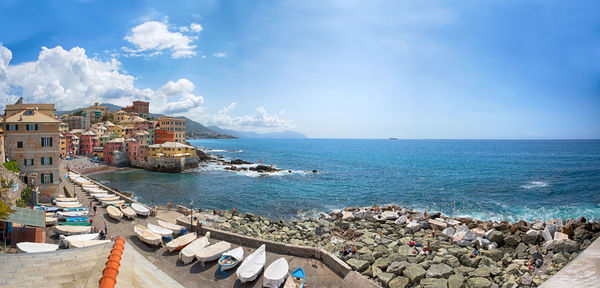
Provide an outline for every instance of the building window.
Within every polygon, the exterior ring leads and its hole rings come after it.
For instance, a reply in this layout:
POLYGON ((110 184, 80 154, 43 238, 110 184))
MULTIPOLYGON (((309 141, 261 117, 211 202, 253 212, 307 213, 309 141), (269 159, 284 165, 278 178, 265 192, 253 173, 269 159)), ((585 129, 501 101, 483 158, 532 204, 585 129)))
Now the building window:
POLYGON ((24 159, 24 166, 33 166, 34 164, 34 159, 24 159))
POLYGON ((23 148, 23 142, 22 141, 18 141, 17 144, 17 148, 23 148))
POLYGON ((41 176, 41 183, 44 184, 49 184, 53 183, 53 173, 42 173, 41 176))
POLYGON ((38 130, 38 124, 26 124, 25 127, 26 127, 26 131, 31 131, 38 130))
POLYGON ((52 157, 41 157, 41 165, 52 165, 53 161, 52 157))
POLYGON ((10 131, 18 131, 18 124, 7 124, 7 130, 10 131))
POLYGON ((52 137, 42 137, 41 140, 41 146, 44 147, 52 147, 52 137))

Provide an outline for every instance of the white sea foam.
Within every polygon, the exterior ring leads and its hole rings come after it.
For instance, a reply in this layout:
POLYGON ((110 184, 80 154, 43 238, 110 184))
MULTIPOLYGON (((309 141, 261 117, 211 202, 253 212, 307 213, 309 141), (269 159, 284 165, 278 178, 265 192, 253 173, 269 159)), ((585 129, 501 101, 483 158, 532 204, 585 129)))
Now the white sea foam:
POLYGON ((549 186, 550 185, 546 182, 542 181, 532 181, 527 184, 520 186, 521 188, 528 189, 540 188, 549 186))
MULTIPOLYGON (((234 165, 238 168, 244 168, 248 170, 231 171, 233 170, 224 169, 227 167, 230 167, 230 165, 225 165, 218 163, 213 162, 209 162, 205 164, 202 164, 198 167, 192 170, 188 170, 183 173, 188 173, 202 171, 225 171, 235 173, 242 176, 251 177, 256 177, 279 176, 283 176, 295 174, 306 174, 311 173, 310 171, 294 170, 284 170, 273 172, 265 173, 249 170, 249 168, 254 168, 260 164, 248 164, 234 165)), ((271 167, 277 168, 275 165, 271 167)))

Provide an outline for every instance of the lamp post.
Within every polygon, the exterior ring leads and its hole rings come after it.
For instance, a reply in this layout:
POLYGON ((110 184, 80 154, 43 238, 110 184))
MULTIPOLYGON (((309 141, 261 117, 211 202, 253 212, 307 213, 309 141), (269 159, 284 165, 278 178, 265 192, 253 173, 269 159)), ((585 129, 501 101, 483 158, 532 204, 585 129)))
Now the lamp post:
POLYGON ((193 200, 190 200, 190 232, 192 232, 193 228, 193 200))

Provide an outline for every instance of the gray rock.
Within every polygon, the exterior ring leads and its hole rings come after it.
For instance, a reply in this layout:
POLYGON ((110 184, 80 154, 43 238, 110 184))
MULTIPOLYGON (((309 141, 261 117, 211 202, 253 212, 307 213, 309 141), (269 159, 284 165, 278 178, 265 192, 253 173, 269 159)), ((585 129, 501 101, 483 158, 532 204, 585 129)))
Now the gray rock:
POLYGON ((558 240, 554 241, 554 245, 553 250, 555 252, 569 252, 569 253, 577 251, 579 249, 579 245, 576 241, 569 239, 565 239, 563 240, 558 240))
POLYGON ((553 223, 548 223, 547 222, 545 230, 546 229, 548 229, 551 235, 555 234, 554 233, 559 231, 559 226, 553 223))
POLYGON ((480 266, 468 275, 471 277, 490 277, 491 273, 491 269, 488 267, 482 266, 480 266))
POLYGON ((444 262, 447 264, 452 267, 456 267, 460 266, 460 262, 458 258, 456 256, 452 255, 447 255, 446 257, 445 255, 444 262))
POLYGON ((475 257, 471 258, 468 254, 465 254, 461 256, 460 261, 463 265, 469 267, 474 268, 478 266, 479 262, 481 259, 481 257, 475 257))
POLYGON ((542 232, 542 236, 545 241, 549 241, 553 240, 553 236, 552 238, 553 233, 550 232, 547 226, 542 232))
POLYGON ((581 242, 588 239, 591 239, 593 235, 593 233, 587 230, 584 226, 580 226, 574 230, 573 238, 576 240, 581 242))
POLYGON ((354 258, 352 258, 346 261, 346 263, 354 270, 360 272, 364 271, 368 266, 369 268, 369 262, 367 261, 361 260, 354 258))
POLYGON ((391 261, 390 259, 386 257, 384 257, 376 259, 372 266, 374 266, 382 270, 386 270, 391 263, 391 261))
POLYGON ((529 230, 528 230, 522 239, 523 242, 530 244, 534 244, 537 242, 538 234, 539 236, 539 231, 537 230, 531 229, 529 230))
POLYGON ((350 223, 346 221, 341 221, 339 225, 341 229, 344 229, 345 230, 349 228, 350 227, 350 223))
POLYGON ((516 254, 518 259, 523 259, 527 258, 528 255, 527 250, 527 246, 523 243, 519 243, 515 250, 516 254))
POLYGON ((409 264, 408 262, 404 261, 395 261, 397 262, 393 262, 387 267, 386 272, 391 273, 397 274, 398 275, 402 274, 404 270, 409 264))
POLYGON ((396 219, 394 223, 397 225, 401 225, 406 223, 408 220, 406 216, 404 215, 401 216, 397 219, 396 219))
POLYGON ((407 277, 399 276, 389 282, 388 287, 391 288, 406 288, 410 284, 410 280, 407 277))
POLYGON ((452 274, 448 279, 448 288, 459 288, 463 287, 464 283, 464 278, 462 274, 452 274))
POLYGON ((569 239, 568 235, 564 233, 560 232, 555 232, 554 235, 554 239, 552 240, 558 240, 569 239))
POLYGON ((540 222, 536 222, 538 223, 533 224, 532 228, 536 230, 543 230, 544 228, 544 223, 540 222))
POLYGON ((446 219, 446 223, 447 222, 449 226, 455 226, 460 225, 461 222, 451 218, 447 218, 449 219, 446 219))
POLYGON ((412 283, 417 283, 426 276, 426 272, 420 265, 416 264, 409 264, 405 269, 403 273, 403 275, 409 278, 412 283))
POLYGON ((420 280, 420 286, 423 288, 447 288, 448 286, 448 281, 445 279, 427 278, 420 280))
POLYGON ((474 278, 470 278, 467 280, 466 287, 471 288, 487 288, 491 287, 492 283, 491 281, 485 278, 481 277, 472 277, 474 278))
POLYGON ((456 232, 454 228, 450 227, 449 227, 445 229, 441 232, 441 235, 447 237, 447 238, 451 238, 454 234, 456 232))
POLYGON ((514 234, 504 238, 504 242, 508 245, 513 246, 517 246, 521 241, 521 237, 518 235, 514 234))
POLYGON ((410 224, 409 222, 406 226, 409 231, 413 232, 413 233, 418 231, 422 229, 422 225, 420 223, 412 222, 410 224))
POLYGON ((480 251, 482 255, 490 258, 495 261, 497 261, 501 260, 504 254, 501 250, 497 249, 490 249, 488 250, 484 250, 480 251))
POLYGON ((443 264, 435 264, 430 266, 426 273, 426 277, 433 278, 446 278, 451 275, 453 274, 453 270, 449 265, 445 264, 441 263, 443 264))
POLYGON ((487 240, 488 239, 491 241, 501 245, 503 242, 504 237, 502 233, 500 231, 494 230, 490 232, 489 232, 487 236, 487 240))
POLYGON ((496 262, 491 259, 491 258, 483 256, 480 261, 478 265, 478 267, 488 267, 496 265, 496 262))
POLYGON ((544 243, 544 248, 547 250, 553 250, 554 245, 554 241, 553 240, 549 240, 544 243))
POLYGON ((389 286, 389 282, 393 279, 395 275, 393 273, 379 272, 381 273, 377 273, 376 278, 382 283, 384 287, 388 287, 389 286))
POLYGON ((433 219, 429 219, 428 222, 431 226, 436 228, 440 230, 443 230, 447 228, 448 226, 448 224, 446 222, 433 219))
POLYGON ((557 253, 552 256, 552 260, 557 264, 566 263, 568 262, 568 259, 565 257, 564 257, 563 253, 557 253))

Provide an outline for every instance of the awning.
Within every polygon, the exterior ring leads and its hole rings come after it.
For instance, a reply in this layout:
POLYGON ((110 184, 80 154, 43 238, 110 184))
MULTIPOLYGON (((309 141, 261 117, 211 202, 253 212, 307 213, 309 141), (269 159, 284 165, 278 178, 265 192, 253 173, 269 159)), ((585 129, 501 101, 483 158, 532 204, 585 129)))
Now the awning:
POLYGON ((0 221, 18 223, 24 225, 39 227, 45 227, 45 212, 40 210, 26 208, 12 207, 10 208, 16 212, 9 214, 8 219, 0 220, 0 221))

